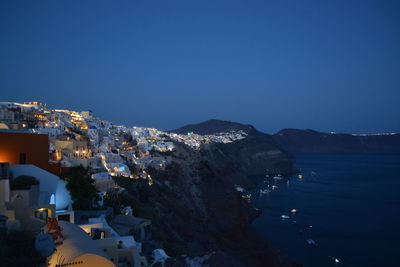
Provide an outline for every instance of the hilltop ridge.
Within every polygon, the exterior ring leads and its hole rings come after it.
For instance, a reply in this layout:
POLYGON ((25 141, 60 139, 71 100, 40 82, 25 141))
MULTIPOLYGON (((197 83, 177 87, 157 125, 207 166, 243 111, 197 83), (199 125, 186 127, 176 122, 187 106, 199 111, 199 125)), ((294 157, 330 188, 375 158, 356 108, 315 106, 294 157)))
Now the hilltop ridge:
POLYGON ((217 133, 231 131, 239 131, 241 130, 247 133, 255 130, 254 126, 251 125, 238 123, 229 121, 212 119, 196 124, 191 124, 183 126, 177 129, 172 130, 168 131, 181 134, 186 134, 191 132, 202 135, 216 134, 217 133))
POLYGON ((259 131, 253 126, 248 124, 244 124, 228 121, 212 119, 200 123, 187 125, 171 131, 182 134, 186 134, 190 132, 198 134, 213 134, 232 131, 242 131, 246 133, 250 139, 254 138, 260 142, 266 142, 283 151, 290 154, 303 153, 329 153, 348 154, 352 153, 369 154, 400 154, 400 133, 356 134, 329 132, 321 132, 310 129, 304 129, 285 128, 274 134, 270 134, 259 131))

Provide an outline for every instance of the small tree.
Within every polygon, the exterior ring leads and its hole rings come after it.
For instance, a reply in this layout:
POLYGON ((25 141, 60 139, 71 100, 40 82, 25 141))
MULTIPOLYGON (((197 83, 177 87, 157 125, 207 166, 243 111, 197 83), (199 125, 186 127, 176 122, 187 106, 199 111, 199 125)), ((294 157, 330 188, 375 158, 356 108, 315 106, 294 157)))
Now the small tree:
POLYGON ((73 208, 79 210, 86 210, 95 208, 99 197, 97 193, 98 191, 94 185, 94 181, 88 175, 88 170, 82 166, 78 166, 80 167, 75 167, 71 168, 65 173, 61 176, 67 181, 67 188, 70 192, 73 203, 73 208))

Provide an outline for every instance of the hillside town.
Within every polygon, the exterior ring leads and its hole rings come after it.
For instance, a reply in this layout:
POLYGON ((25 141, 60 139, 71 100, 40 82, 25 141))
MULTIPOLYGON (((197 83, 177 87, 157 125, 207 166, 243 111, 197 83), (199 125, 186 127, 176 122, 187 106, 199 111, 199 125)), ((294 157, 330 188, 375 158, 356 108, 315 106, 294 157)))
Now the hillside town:
POLYGON ((152 170, 163 171, 172 161, 171 156, 179 143, 196 150, 202 149, 202 145, 213 143, 230 143, 246 138, 247 134, 242 131, 233 131, 211 135, 201 135, 190 133, 183 135, 151 128, 117 125, 98 118, 90 111, 74 111, 63 109, 50 109, 42 102, 33 101, 24 103, 0 102, 0 227, 3 234, 15 231, 27 231, 35 236, 35 248, 45 260, 42 266, 67 266, 71 265, 88 266, 136 266, 160 266, 169 256, 161 247, 144 248, 142 244, 151 241, 151 220, 135 216, 135 206, 122 206, 115 212, 106 202, 124 193, 126 189, 116 184, 115 179, 140 179, 150 186, 155 182, 150 175, 152 170), (88 205, 77 192, 85 184, 77 182, 77 177, 87 176, 94 188, 95 202, 88 205))

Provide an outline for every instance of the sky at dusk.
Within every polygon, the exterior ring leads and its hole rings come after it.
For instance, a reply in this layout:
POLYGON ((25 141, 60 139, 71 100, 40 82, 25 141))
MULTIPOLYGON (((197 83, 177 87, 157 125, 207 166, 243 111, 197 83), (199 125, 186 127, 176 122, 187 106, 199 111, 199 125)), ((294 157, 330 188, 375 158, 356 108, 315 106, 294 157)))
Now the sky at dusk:
POLYGON ((65 108, 79 110, 91 110, 99 117, 119 124, 157 127, 166 130, 214 118, 251 124, 263 131, 272 133, 284 128, 308 128, 325 131, 364 133, 385 132, 400 132, 400 1, 352 1, 348 0, 280 1, 193 1, 189 0, 177 1, 121 1, 36 0, 32 1, 4 0, 0 2, 0 101, 22 101, 36 100, 46 102, 50 108, 65 108))

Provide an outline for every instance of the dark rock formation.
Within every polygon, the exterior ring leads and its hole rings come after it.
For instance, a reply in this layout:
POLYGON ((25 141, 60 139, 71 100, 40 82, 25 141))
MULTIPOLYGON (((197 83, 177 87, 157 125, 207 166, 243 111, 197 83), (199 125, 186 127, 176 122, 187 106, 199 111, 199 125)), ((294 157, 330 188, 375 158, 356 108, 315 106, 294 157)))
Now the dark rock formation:
MULTIPOLYGON (((186 254, 197 256, 215 252, 226 257, 214 256, 210 262, 235 262, 234 266, 290 266, 289 262, 278 253, 277 249, 255 231, 249 224, 259 213, 242 197, 242 193, 235 190, 235 185, 250 187, 257 183, 249 174, 257 175, 257 165, 261 164, 277 171, 281 170, 278 166, 281 159, 275 155, 271 156, 267 153, 256 157, 252 157, 253 149, 245 150, 246 143, 236 142, 229 144, 213 144, 202 147, 198 152, 184 145, 177 144, 177 150, 174 154, 174 163, 165 171, 153 172, 154 185, 150 188, 152 195, 149 199, 157 213, 153 218, 153 224, 157 232, 161 233, 168 246, 181 249, 186 254)), ((289 160, 283 154, 279 156, 288 160, 283 165, 282 172, 290 170, 289 160)), ((265 174, 265 169, 261 168, 259 174, 265 174)), ((257 153, 264 153, 262 146, 257 153)))
POLYGON ((396 154, 400 153, 400 134, 370 135, 354 135, 348 134, 326 133, 319 132, 312 130, 285 129, 273 135, 273 139, 282 147, 286 150, 292 153, 336 153, 340 154, 344 153, 377 154, 396 154))
POLYGON ((214 129, 210 128, 197 133, 213 133, 217 131, 228 131, 232 129, 247 131, 247 138, 228 144, 212 144, 204 145, 197 151, 181 143, 176 143, 176 150, 171 154, 172 162, 164 171, 149 170, 154 182, 153 186, 146 186, 141 181, 122 179, 117 181, 128 190, 128 202, 123 204, 129 204, 136 208, 137 216, 152 219, 153 238, 161 241, 167 253, 175 257, 168 262, 169 266, 183 266, 181 255, 185 254, 192 258, 198 256, 211 255, 205 263, 211 266, 288 266, 292 265, 272 244, 251 227, 250 222, 260 213, 235 189, 236 185, 248 188, 255 186, 258 181, 256 177, 268 173, 272 174, 277 173, 287 174, 295 172, 292 158, 278 147, 271 136, 259 132, 252 126, 223 122, 229 128, 218 127, 214 129))

